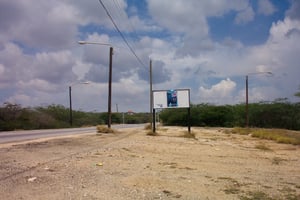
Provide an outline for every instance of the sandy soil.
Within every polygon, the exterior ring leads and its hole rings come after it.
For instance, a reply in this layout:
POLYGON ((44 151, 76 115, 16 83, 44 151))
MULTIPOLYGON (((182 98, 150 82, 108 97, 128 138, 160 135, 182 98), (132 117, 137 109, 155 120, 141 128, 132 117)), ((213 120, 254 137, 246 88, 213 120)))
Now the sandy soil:
POLYGON ((169 127, 160 127, 158 130, 159 136, 147 136, 147 131, 142 129, 127 129, 115 134, 99 134, 93 133, 82 136, 33 141, 25 143, 0 146, 0 199, 41 199, 45 200, 72 199, 107 199, 111 200, 128 199, 240 199, 300 199, 300 146, 277 144, 271 141, 261 140, 246 136, 228 134, 224 129, 200 128, 192 128, 195 138, 183 137, 187 128, 169 127))

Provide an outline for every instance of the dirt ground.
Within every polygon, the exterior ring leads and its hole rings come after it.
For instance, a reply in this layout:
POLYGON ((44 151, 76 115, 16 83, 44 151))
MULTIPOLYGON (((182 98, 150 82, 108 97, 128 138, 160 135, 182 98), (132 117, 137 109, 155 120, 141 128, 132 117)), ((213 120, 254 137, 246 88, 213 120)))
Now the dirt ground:
POLYGON ((188 128, 168 127, 159 127, 157 136, 148 136, 147 131, 142 128, 126 129, 114 134, 99 134, 93 133, 81 136, 34 141, 18 144, 0 145, 0 199, 11 200, 27 199, 62 200, 70 199, 79 200, 101 199, 105 200, 134 199, 185 199, 189 200, 234 199, 300 199, 300 146, 277 144, 271 141, 261 140, 247 136, 228 134, 226 130, 221 128, 191 128, 195 138, 183 137, 188 128))

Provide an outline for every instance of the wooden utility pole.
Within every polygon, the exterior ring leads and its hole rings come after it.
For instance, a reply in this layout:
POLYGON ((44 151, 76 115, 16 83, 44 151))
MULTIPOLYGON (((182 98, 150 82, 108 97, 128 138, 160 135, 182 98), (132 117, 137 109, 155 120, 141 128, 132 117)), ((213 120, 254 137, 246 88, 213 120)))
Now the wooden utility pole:
POLYGON ((246 105, 245 111, 246 109, 245 115, 246 113, 245 122, 245 126, 247 129, 249 125, 249 121, 248 106, 248 75, 246 75, 246 102, 245 107, 246 105))
POLYGON ((149 74, 150 90, 150 125, 152 131, 152 118, 153 102, 152 87, 152 60, 150 60, 150 67, 149 74))
POLYGON ((111 128, 111 106, 112 90, 112 59, 113 51, 113 47, 110 47, 109 60, 109 76, 108 93, 108 128, 111 128))

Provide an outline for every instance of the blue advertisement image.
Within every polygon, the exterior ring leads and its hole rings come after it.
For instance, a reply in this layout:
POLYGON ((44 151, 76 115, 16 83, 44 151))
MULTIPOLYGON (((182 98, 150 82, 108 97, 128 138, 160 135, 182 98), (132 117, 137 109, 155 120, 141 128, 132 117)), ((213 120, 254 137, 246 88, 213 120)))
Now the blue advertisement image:
POLYGON ((168 107, 176 107, 178 106, 177 97, 177 91, 175 90, 168 90, 167 93, 167 103, 168 107))

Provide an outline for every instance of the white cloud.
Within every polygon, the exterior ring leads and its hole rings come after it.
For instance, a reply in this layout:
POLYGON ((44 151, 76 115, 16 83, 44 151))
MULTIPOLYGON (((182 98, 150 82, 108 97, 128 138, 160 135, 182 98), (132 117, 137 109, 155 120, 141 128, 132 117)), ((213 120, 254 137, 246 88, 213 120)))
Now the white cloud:
POLYGON ((275 6, 268 0, 259 0, 258 3, 258 13, 261 14, 265 15, 269 15, 273 14, 276 10, 275 6))
POLYGON ((3 45, 3 49, 0 49, 0 59, 4 68, 3 74, 0 78, 0 83, 8 84, 13 85, 19 80, 28 79, 30 78, 26 72, 30 66, 30 64, 32 61, 32 57, 24 55, 20 47, 12 43, 6 43, 3 45))
POLYGON ((15 104, 21 104, 22 106, 26 106, 35 105, 33 104, 32 103, 32 97, 28 95, 24 94, 16 94, 12 96, 11 96, 5 100, 5 102, 9 102, 15 104))
POLYGON ((28 73, 32 73, 33 77, 36 77, 53 83, 60 84, 64 82, 72 82, 72 81, 77 79, 76 75, 73 73, 72 68, 75 65, 75 61, 70 51, 59 51, 55 52, 45 53, 46 52, 36 54, 34 59, 34 63, 32 64, 31 71, 28 70, 28 73))
POLYGON ((292 0, 292 2, 291 0, 292 4, 290 8, 286 13, 286 16, 290 17, 292 19, 299 20, 300 18, 300 11, 299 13, 300 7, 300 1, 296 0, 292 0))
POLYGON ((38 79, 33 79, 27 82, 21 81, 17 82, 17 85, 19 89, 24 91, 25 90, 34 90, 38 91, 45 92, 53 93, 58 91, 61 86, 56 84, 52 84, 44 80, 38 79))
MULTIPOLYGON (((109 35, 115 29, 98 1, 92 1, 84 2, 79 0, 51 1, 41 0, 37 2, 32 0, 15 2, 8 0, 1 0, 0 5, 0 26, 2 27, 0 37, 0 86, 5 89, 9 85, 11 96, 10 100, 18 100, 21 104, 38 105, 42 102, 68 104, 67 86, 74 81, 86 79, 94 82, 88 86, 74 88, 74 106, 90 110, 106 110, 107 102, 107 82, 109 50, 107 46, 91 45, 79 46, 76 42, 79 38, 97 42, 110 43, 114 44, 113 67, 113 101, 126 108, 139 111, 148 110, 149 82, 149 59, 153 59, 154 89, 191 88, 193 102, 236 103, 244 99, 244 77, 247 73, 265 71, 270 71, 274 72, 274 77, 256 77, 249 89, 253 100, 262 100, 269 98, 290 97, 297 89, 300 84, 298 76, 299 72, 298 58, 300 53, 300 28, 297 11, 298 1, 294 1, 284 20, 274 22, 271 27, 268 40, 263 44, 252 46, 247 46, 230 36, 219 42, 215 42, 211 36, 208 18, 212 17, 221 18, 228 14, 236 14, 235 22, 247 28, 247 23, 254 19, 254 12, 250 1, 240 0, 225 1, 197 0, 177 0, 171 1, 147 0, 149 12, 142 16, 136 16, 140 12, 131 7, 129 17, 126 13, 127 2, 118 0, 118 7, 115 1, 103 1, 124 33, 135 34, 134 29, 142 34, 129 41, 139 57, 144 62, 145 66, 141 65, 128 49, 118 34, 109 35), (210 82, 213 80, 223 80, 214 85, 210 82), (82 32, 86 28, 90 32, 82 32), (232 77, 223 81, 225 77, 232 77)), ((259 1, 258 12, 264 15, 272 15, 276 10, 269 1, 259 1)))
POLYGON ((0 63, 0 76, 3 76, 5 69, 4 65, 0 63))
POLYGON ((207 89, 201 86, 199 89, 199 94, 201 101, 202 102, 225 103, 232 103, 233 96, 232 96, 236 86, 236 83, 227 78, 226 80, 223 80, 216 84, 211 87, 212 88, 207 89))
POLYGON ((235 23, 240 24, 246 24, 248 22, 252 21, 254 18, 255 14, 252 7, 248 6, 250 7, 247 7, 247 8, 243 10, 238 13, 235 19, 235 23))
POLYGON ((25 1, 9 1, 5 0, 1 3, 4 7, 5 11, 0 22, 0 25, 5 24, 6 28, 4 31, 5 34, 1 34, 0 41, 13 40, 33 48, 44 49, 57 49, 71 46, 76 37, 77 26, 76 11, 72 6, 60 1, 48 1, 42 0, 37 3, 31 0, 25 1), (10 13, 17 16, 13 17, 12 18, 10 13))
POLYGON ((243 23, 253 19, 253 12, 251 7, 248 7, 245 11, 244 9, 248 6, 247 1, 236 0, 234 1, 216 1, 204 0, 200 1, 196 0, 187 1, 181 0, 172 1, 172 2, 156 0, 148 0, 149 11, 156 23, 165 28, 181 36, 181 38, 176 45, 179 49, 177 51, 177 56, 185 56, 187 55, 198 56, 201 51, 214 50, 214 45, 209 36, 209 27, 207 23, 207 17, 220 16, 231 11, 240 11, 241 13, 237 18, 237 23, 243 23))

